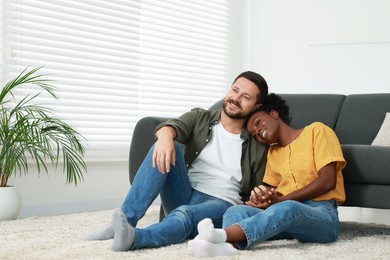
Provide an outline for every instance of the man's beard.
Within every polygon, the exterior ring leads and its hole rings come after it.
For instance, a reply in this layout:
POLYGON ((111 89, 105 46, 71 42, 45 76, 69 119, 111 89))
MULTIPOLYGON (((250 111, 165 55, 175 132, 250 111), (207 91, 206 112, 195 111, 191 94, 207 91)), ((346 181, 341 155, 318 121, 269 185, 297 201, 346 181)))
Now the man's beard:
MULTIPOLYGON (((242 111, 240 112, 233 113, 228 111, 226 107, 227 107, 228 102, 230 102, 230 100, 224 100, 223 105, 223 110, 226 115, 230 118, 233 119, 247 119, 249 117, 250 113, 243 113, 242 111)), ((236 104, 240 109, 241 107, 240 105, 236 103, 236 104)))

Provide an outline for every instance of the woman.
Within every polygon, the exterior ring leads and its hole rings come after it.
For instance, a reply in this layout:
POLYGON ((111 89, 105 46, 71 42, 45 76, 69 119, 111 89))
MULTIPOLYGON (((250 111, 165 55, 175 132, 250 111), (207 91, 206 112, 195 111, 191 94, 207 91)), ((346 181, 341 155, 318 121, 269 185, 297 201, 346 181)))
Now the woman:
POLYGON ((223 229, 215 229, 210 219, 204 219, 198 225, 199 235, 188 243, 189 251, 193 256, 200 257, 223 255, 232 255, 237 253, 237 249, 245 249, 264 240, 294 238, 301 242, 307 242, 326 243, 335 241, 340 233, 337 207, 345 201, 344 183, 341 171, 346 163, 342 153, 340 144, 333 130, 318 121, 300 129, 295 129, 289 126, 289 108, 285 101, 279 96, 275 94, 270 94, 265 102, 248 120, 248 129, 258 142, 270 145, 267 158, 267 164, 263 181, 266 185, 261 185, 252 191, 250 199, 246 204, 229 208, 225 213, 223 219, 223 229))

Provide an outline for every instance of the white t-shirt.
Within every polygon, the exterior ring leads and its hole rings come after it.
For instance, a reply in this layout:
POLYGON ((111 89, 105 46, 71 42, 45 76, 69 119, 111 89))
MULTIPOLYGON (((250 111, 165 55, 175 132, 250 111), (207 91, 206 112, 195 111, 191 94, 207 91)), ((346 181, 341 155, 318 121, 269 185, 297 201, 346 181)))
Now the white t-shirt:
POLYGON ((240 182, 242 178, 241 166, 242 140, 239 134, 233 134, 224 129, 221 123, 219 123, 212 128, 213 134, 211 140, 195 160, 188 171, 189 177, 193 188, 206 194, 228 201, 234 205, 238 205, 242 204, 241 196, 239 194, 241 191, 241 184, 240 182))

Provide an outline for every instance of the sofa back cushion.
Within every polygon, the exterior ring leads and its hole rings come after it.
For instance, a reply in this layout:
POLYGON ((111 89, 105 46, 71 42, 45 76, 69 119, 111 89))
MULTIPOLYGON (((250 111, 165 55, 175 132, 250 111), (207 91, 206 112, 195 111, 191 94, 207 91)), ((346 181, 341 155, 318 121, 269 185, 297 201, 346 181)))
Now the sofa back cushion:
POLYGON ((374 94, 352 94, 347 96, 342 106, 336 126, 335 131, 339 139, 341 144, 363 144, 370 145, 376 136, 382 124, 386 114, 386 112, 390 112, 390 93, 378 93, 374 94))
MULTIPOLYGON (((291 126, 295 128, 301 128, 306 126, 314 122, 319 121, 325 124, 334 129, 338 116, 341 106, 345 98, 345 95, 337 94, 278 94, 284 99, 285 99, 290 109, 290 115, 292 119, 291 126)), ((210 107, 209 110, 217 110, 221 108, 224 100, 220 100, 210 107)))
POLYGON ((211 106, 210 106, 208 110, 215 111, 220 110, 222 108, 223 104, 223 99, 220 99, 220 100, 216 102, 216 103, 211 106))
POLYGON ((339 94, 280 94, 286 101, 290 108, 290 116, 292 117, 291 126, 297 129, 304 127, 314 122, 318 121, 323 123, 333 129, 335 127, 340 109, 345 98, 345 95, 339 94))

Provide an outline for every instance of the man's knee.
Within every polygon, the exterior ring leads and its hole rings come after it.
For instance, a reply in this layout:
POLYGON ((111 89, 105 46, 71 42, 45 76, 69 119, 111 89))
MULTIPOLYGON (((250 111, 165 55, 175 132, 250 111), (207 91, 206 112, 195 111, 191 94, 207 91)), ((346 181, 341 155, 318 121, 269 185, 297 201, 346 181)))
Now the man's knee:
POLYGON ((175 151, 177 154, 178 152, 183 153, 183 147, 181 146, 184 146, 176 141, 174 141, 174 145, 175 151))
POLYGON ((175 218, 178 223, 182 223, 181 224, 188 234, 193 234, 195 230, 196 232, 196 224, 194 223, 194 219, 192 210, 190 205, 182 205, 173 210, 169 215, 170 217, 175 218))

